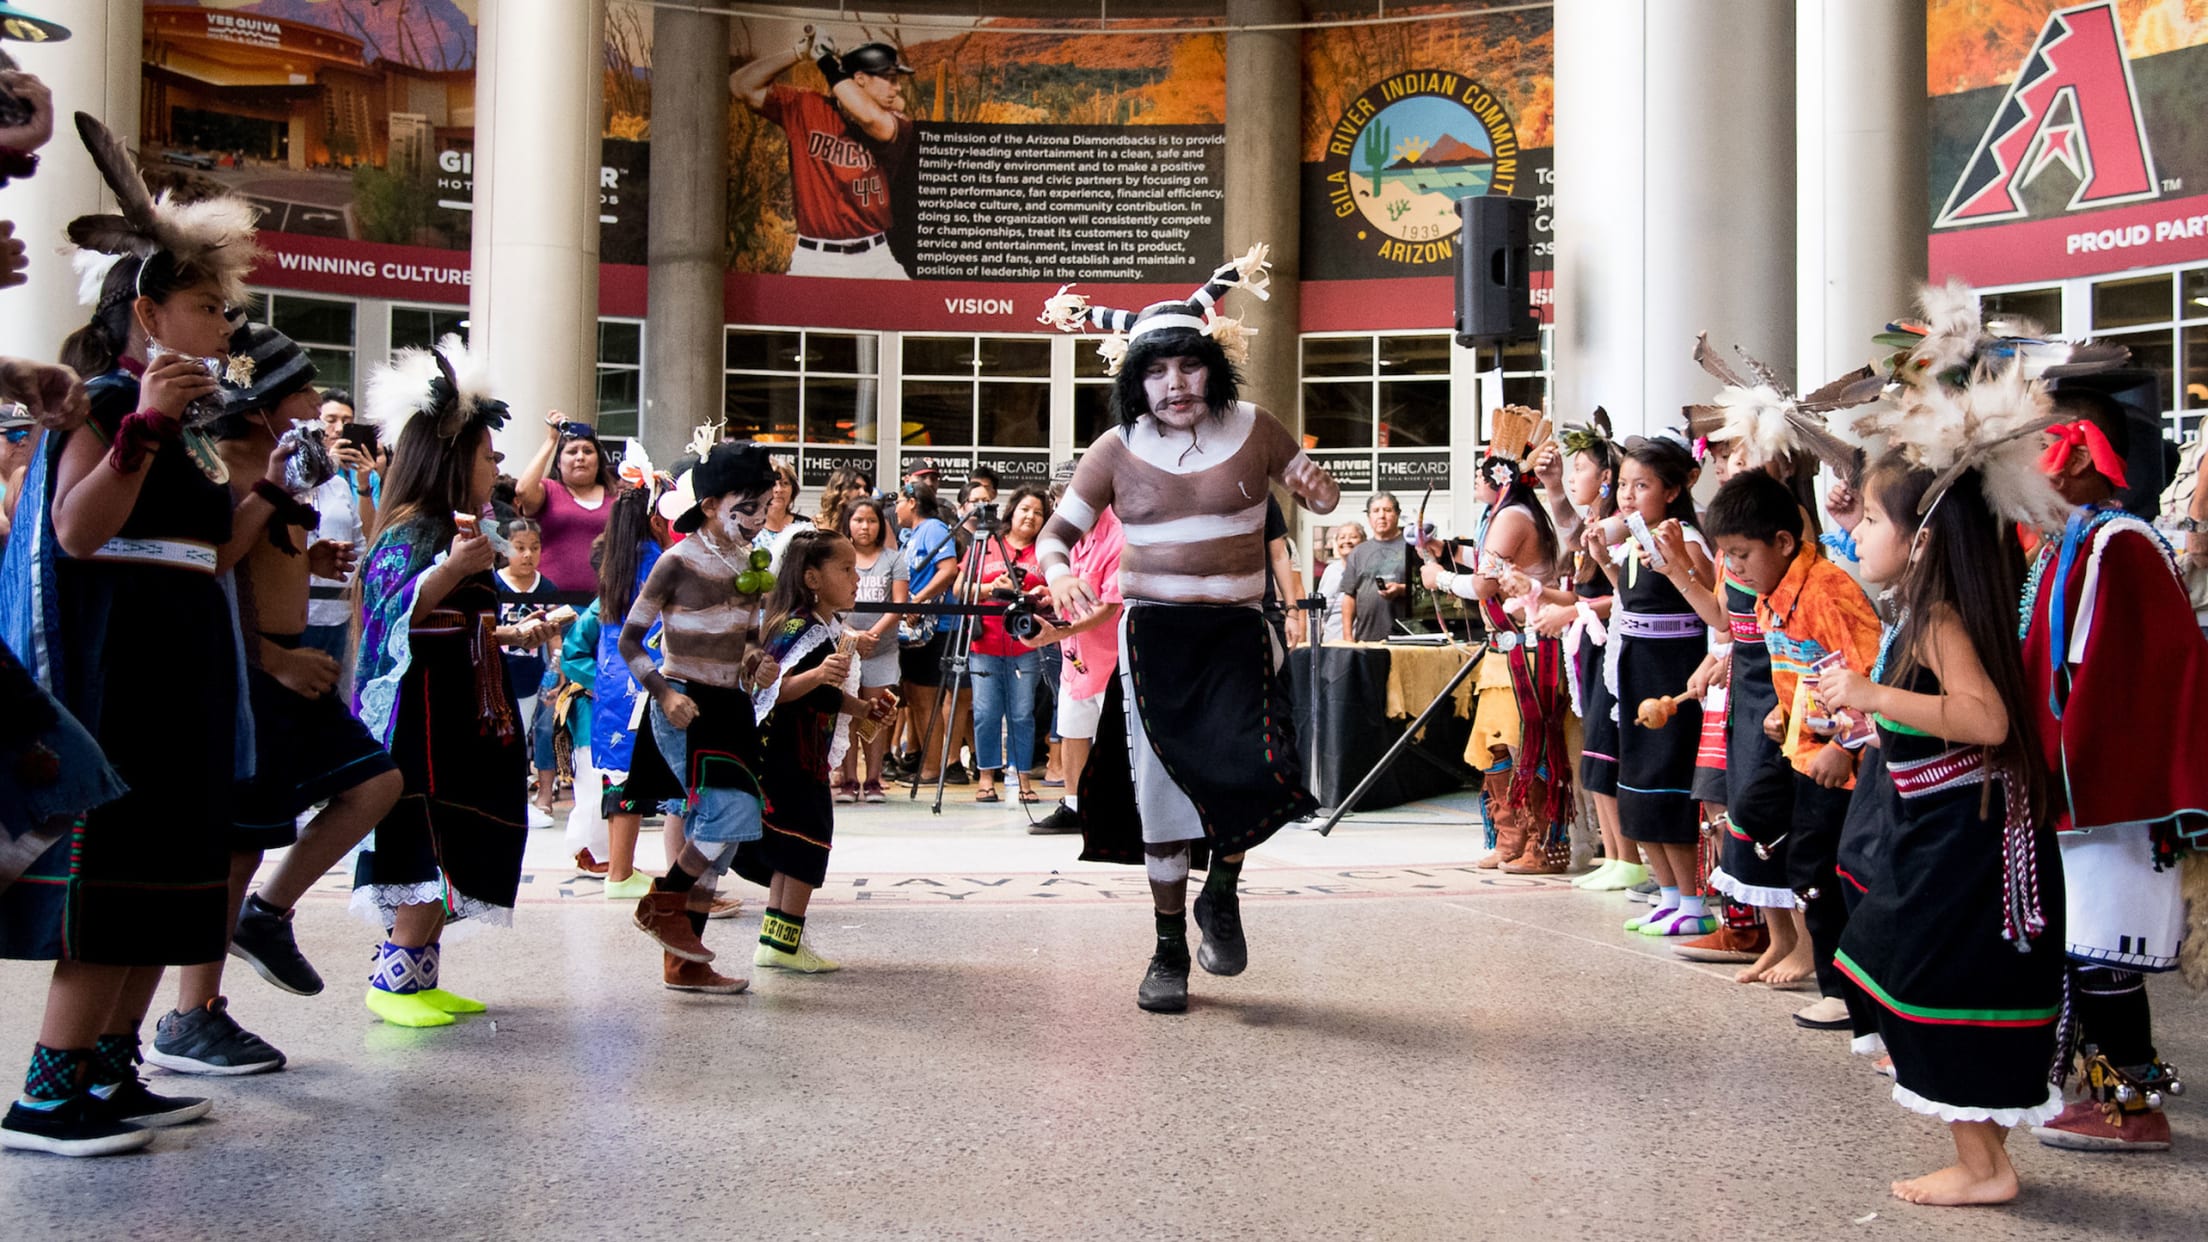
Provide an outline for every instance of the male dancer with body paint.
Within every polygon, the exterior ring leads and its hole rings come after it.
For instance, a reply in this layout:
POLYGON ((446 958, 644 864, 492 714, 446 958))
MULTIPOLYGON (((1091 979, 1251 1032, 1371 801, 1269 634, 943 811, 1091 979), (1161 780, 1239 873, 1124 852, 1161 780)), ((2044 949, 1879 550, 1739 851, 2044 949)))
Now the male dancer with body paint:
POLYGON ((1246 851, 1316 805, 1301 780, 1282 670, 1285 655, 1260 609, 1267 571, 1265 520, 1269 484, 1280 481, 1322 515, 1334 509, 1340 489, 1269 412, 1237 399, 1237 377, 1220 338, 1239 346, 1239 324, 1210 313, 1218 298, 1237 284, 1262 294, 1263 247, 1218 271, 1187 303, 1159 303, 1137 314, 1096 308, 1062 291, 1044 318, 1068 331, 1088 321, 1127 334, 1112 399, 1119 423, 1092 443, 1037 547, 1060 616, 1075 622, 1099 605, 1096 590, 1069 566, 1069 549, 1110 506, 1123 526, 1121 664, 1083 781, 1084 859, 1145 863, 1155 901, 1157 945, 1138 993, 1139 1007, 1156 1013, 1185 1011, 1190 963, 1184 901, 1191 867, 1208 870, 1194 913, 1203 936, 1198 960, 1210 974, 1237 975, 1248 961, 1235 888, 1246 851))

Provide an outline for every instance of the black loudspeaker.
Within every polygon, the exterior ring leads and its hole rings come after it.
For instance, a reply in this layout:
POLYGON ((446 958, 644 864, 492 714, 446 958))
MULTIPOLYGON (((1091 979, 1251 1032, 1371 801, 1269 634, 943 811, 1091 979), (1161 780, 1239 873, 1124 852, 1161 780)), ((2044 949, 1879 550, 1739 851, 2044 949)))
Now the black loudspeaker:
POLYGON ((1533 200, 1489 194, 1460 200, 1457 205, 1461 220, 1455 278, 1455 338, 1461 346, 1491 346, 1538 339, 1539 322, 1530 298, 1533 200))

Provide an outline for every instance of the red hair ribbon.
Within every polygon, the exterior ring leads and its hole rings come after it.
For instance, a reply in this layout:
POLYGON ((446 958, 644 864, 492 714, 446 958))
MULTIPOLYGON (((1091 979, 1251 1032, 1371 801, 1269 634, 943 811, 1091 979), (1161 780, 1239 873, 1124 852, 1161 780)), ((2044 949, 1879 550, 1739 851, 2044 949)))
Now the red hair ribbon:
POLYGON ((2042 472, 2049 475, 2060 473, 2073 451, 2081 447, 2087 450, 2094 469, 2120 489, 2128 486, 2122 458, 2117 454, 2101 429, 2089 420, 2080 420, 2050 428, 2054 441, 2047 449, 2040 463, 2042 472))

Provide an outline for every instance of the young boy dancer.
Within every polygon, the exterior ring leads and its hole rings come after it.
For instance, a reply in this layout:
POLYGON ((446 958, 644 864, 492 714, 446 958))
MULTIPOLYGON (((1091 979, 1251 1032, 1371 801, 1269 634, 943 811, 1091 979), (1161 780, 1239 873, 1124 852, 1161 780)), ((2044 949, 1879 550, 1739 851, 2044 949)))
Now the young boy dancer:
POLYGON ((772 683, 778 669, 755 644, 762 603, 774 584, 766 552, 750 542, 763 528, 776 477, 766 450, 754 443, 719 443, 684 477, 696 500, 674 520, 674 530, 690 536, 659 558, 628 612, 619 639, 620 652, 651 701, 649 730, 639 730, 627 794, 642 805, 656 802, 663 792, 687 797, 684 848, 636 907, 635 924, 664 949, 663 981, 669 989, 727 993, 743 991, 749 980, 723 975, 707 966, 715 957, 700 939, 719 877, 727 872, 739 845, 761 839, 764 801, 757 773, 765 755, 752 692, 772 683), (655 664, 643 643, 655 621, 661 622, 665 665, 655 664))
MULTIPOLYGON (((299 996, 318 995, 324 980, 297 948, 290 922, 299 897, 351 851, 394 805, 403 787, 396 765, 336 691, 342 672, 336 660, 305 642, 310 577, 349 578, 355 555, 350 544, 308 540, 318 518, 295 497, 270 522, 268 538, 255 543, 237 570, 257 757, 255 774, 238 788, 230 856, 229 905, 234 930, 228 953, 249 962, 270 984, 299 996), (286 848, 282 861, 255 894, 245 893, 267 849, 286 848), (296 817, 326 801, 302 831, 296 817)), ((268 326, 249 322, 232 334, 230 357, 250 359, 249 366, 231 366, 220 391, 224 413, 211 427, 240 501, 258 486, 255 464, 266 462, 284 433, 318 415, 314 367, 297 344, 268 326)), ((284 1055, 232 1019, 221 991, 223 960, 182 968, 177 1008, 159 1019, 148 1061, 177 1073, 240 1075, 284 1068, 284 1055)))
POLYGON ((1786 878, 1803 907, 1823 998, 1795 1016, 1798 1023, 1818 1030, 1848 1027, 1844 980, 1832 963, 1847 914, 1834 864, 1855 778, 1856 755, 1833 740, 1811 693, 1815 667, 1835 654, 1853 673, 1868 674, 1878 655, 1881 625, 1870 601, 1852 577, 1821 555, 1821 546, 1804 538, 1802 508, 1793 490, 1765 471, 1752 469, 1735 477, 1715 497, 1705 520, 1726 559, 1728 573, 1757 595, 1757 612, 1769 658, 1776 703, 1762 723, 1767 736, 1779 743, 1793 771, 1792 808, 1785 839, 1786 878))
POLYGON ((1339 488, 1271 414, 1237 398, 1237 376, 1219 337, 1238 342, 1235 323, 1210 313, 1228 288, 1262 280, 1263 246, 1222 269, 1186 303, 1165 302, 1136 313, 1088 308, 1085 299, 1061 292, 1043 318, 1069 331, 1088 321, 1126 334, 1112 399, 1119 423, 1094 441, 1037 546, 1059 615, 1076 622, 1098 606, 1096 592, 1070 567, 1069 550, 1109 505, 1123 523, 1121 665, 1081 790, 1087 859, 1146 864, 1156 907, 1157 946, 1138 992, 1138 1006, 1155 1013, 1185 1011, 1190 960, 1184 906, 1189 870, 1211 864, 1194 913, 1204 933, 1200 961, 1211 974, 1238 975, 1247 963, 1236 885, 1246 850, 1316 803, 1302 786, 1281 670, 1284 657, 1260 608, 1268 569, 1264 532, 1268 483, 1280 481, 1324 514, 1339 500, 1339 488))
POLYGON ((2050 779, 2066 885, 2070 1001, 2083 1051, 2083 1098, 2033 1133, 2047 1145, 2082 1150, 2167 1150, 2171 1128, 2159 1105, 2181 1090, 2175 1070, 2156 1055, 2143 973, 2173 970, 2187 926, 2177 864, 2181 851, 2208 847, 2208 766, 2173 754, 2165 746, 2200 737, 2208 723, 2208 653, 2168 548, 2147 525, 2112 505, 2124 485, 2128 437, 2123 410, 2103 394, 2077 388, 2055 393, 2059 417, 2041 467, 2074 509, 2063 531, 2043 541, 2027 581, 2023 611, 2024 663, 2050 779))

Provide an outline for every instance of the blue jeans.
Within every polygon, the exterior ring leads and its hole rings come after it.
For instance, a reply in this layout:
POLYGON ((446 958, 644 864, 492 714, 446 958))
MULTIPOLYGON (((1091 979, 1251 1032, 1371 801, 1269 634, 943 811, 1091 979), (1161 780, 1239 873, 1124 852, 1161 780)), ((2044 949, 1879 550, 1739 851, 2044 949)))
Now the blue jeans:
POLYGON ((984 772, 1004 768, 1003 737, 1009 725, 1012 769, 1023 773, 1033 766, 1035 690, 1040 673, 1040 655, 1031 649, 1018 656, 971 655, 970 664, 973 676, 974 747, 977 767, 984 772))

